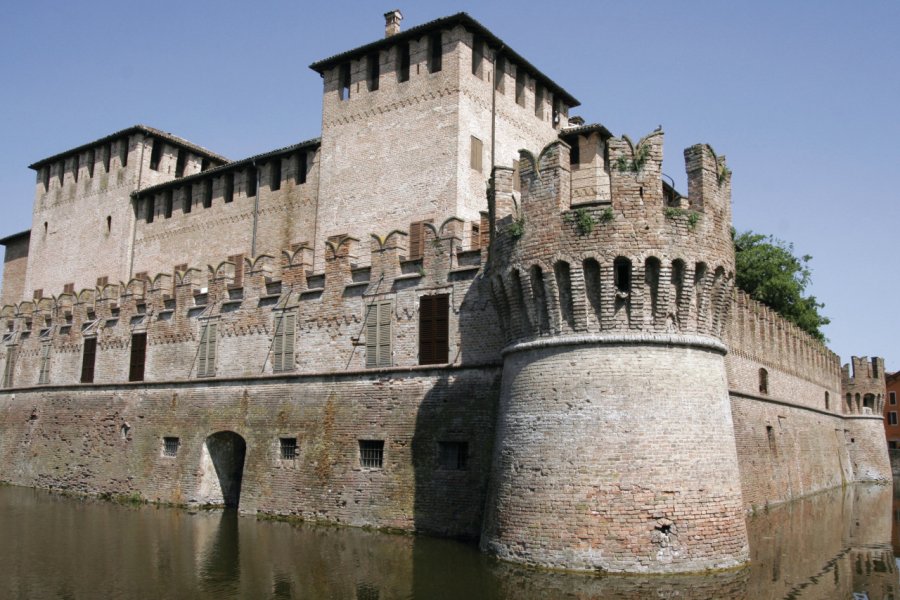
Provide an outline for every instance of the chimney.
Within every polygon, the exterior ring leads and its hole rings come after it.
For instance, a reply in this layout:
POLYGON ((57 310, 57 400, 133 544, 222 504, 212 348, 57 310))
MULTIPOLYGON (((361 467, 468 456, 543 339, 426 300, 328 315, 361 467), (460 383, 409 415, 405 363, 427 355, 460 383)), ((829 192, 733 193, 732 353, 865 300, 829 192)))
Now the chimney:
POLYGON ((400 32, 400 22, 403 17, 399 9, 396 9, 385 13, 385 37, 387 38, 400 32))

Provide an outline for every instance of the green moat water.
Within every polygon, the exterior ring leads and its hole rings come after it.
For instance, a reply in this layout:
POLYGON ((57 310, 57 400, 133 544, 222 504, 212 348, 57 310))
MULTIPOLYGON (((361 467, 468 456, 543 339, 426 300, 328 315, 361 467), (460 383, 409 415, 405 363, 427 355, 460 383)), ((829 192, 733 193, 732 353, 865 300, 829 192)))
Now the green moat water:
POLYGON ((445 540, 332 527, 264 521, 226 511, 192 513, 184 510, 151 506, 124 506, 99 500, 68 497, 24 488, 0 487, 0 599, 150 599, 229 598, 272 599, 327 598, 373 600, 399 599, 678 598, 818 598, 900 599, 895 555, 900 555, 897 519, 900 515, 900 486, 859 485, 823 493, 748 518, 752 563, 742 570, 714 574, 664 577, 602 577, 544 572, 503 563, 480 554, 473 545, 445 540))

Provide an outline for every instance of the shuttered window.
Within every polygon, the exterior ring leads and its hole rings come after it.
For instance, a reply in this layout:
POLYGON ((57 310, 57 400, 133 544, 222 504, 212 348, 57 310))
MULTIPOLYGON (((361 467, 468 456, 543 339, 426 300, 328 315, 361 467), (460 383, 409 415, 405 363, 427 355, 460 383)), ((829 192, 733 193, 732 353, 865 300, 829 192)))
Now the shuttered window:
POLYGON ((49 383, 50 364, 50 343, 43 343, 41 349, 41 359, 40 364, 38 384, 41 385, 49 383))
POLYGON ((4 369, 2 387, 7 388, 13 386, 14 378, 16 355, 16 347, 12 346, 7 347, 7 357, 4 369))
POLYGON ((201 333, 200 346, 198 352, 198 367, 197 371, 198 377, 210 377, 215 375, 216 344, 217 340, 217 323, 213 322, 207 322, 201 326, 201 333))
POLYGON ((448 362, 448 329, 449 295, 433 295, 420 297, 419 358, 421 364, 440 364, 448 362))
POLYGON ((146 350, 146 333, 136 333, 132 335, 130 360, 129 375, 129 381, 144 381, 146 350))
POLYGON ((383 301, 373 303, 367 307, 366 322, 366 367, 386 367, 391 366, 391 335, 392 305, 391 301, 383 301))
POLYGON ((482 168, 483 144, 481 140, 475 136, 471 136, 470 155, 470 167, 478 172, 482 172, 482 168))
POLYGON ((424 243, 425 239, 424 224, 433 222, 433 218, 421 221, 410 223, 408 260, 417 260, 422 258, 424 253, 424 243))
POLYGON ((80 381, 83 383, 92 383, 94 379, 96 356, 97 338, 86 338, 84 341, 81 377, 80 381))
POLYGON ((277 372, 284 371, 288 371, 294 369, 294 349, 296 318, 296 314, 292 313, 283 313, 275 316, 275 331, 273 343, 273 371, 277 372))

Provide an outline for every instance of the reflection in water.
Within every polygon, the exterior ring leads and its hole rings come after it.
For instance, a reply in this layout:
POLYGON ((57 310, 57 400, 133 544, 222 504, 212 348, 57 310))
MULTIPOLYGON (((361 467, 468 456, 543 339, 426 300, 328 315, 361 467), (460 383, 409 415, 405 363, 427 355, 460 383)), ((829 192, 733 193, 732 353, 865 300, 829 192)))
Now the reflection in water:
POLYGON ((752 557, 748 568, 716 574, 666 577, 599 577, 532 570, 500 562, 480 554, 474 546, 451 541, 349 529, 257 521, 229 511, 191 514, 186 511, 145 506, 132 509, 99 501, 69 498, 22 488, 0 487, 0 598, 44 599, 55 598, 154 598, 255 598, 270 599, 331 598, 368 600, 402 598, 578 598, 737 598, 850 598, 865 593, 869 599, 900 598, 894 555, 898 548, 897 518, 900 514, 900 486, 855 486, 822 494, 748 518, 752 557))

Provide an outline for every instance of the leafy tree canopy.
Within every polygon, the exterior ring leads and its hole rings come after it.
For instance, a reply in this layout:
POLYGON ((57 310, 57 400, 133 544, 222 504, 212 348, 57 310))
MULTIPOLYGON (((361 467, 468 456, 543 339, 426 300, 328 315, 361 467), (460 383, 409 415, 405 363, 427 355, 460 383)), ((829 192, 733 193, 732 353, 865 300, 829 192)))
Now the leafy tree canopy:
POLYGON ((804 294, 810 282, 811 271, 807 266, 812 256, 795 257, 793 245, 773 237, 748 231, 733 235, 736 257, 736 285, 756 300, 774 309, 781 315, 820 341, 827 341, 820 329, 831 321, 819 312, 825 306, 813 296, 804 294))

